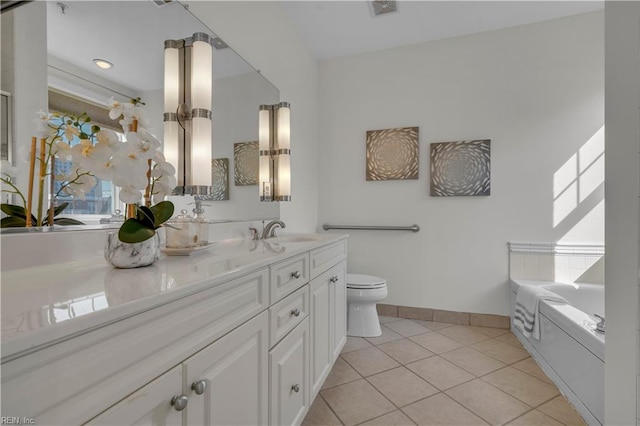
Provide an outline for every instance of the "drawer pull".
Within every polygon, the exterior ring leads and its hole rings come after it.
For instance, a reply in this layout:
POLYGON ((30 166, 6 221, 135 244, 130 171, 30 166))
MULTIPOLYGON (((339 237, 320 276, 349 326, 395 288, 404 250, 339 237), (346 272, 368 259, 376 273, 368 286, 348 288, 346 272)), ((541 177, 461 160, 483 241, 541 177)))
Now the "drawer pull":
POLYGON ((297 308, 291 311, 291 315, 297 317, 300 315, 300 310, 297 308))
POLYGON ((291 389, 293 389, 291 390, 297 393, 300 391, 300 387, 299 384, 294 384, 296 385, 293 385, 291 389))
POLYGON ((292 277, 296 279, 300 278, 301 275, 299 271, 296 271, 291 273, 291 277, 292 277))
POLYGON ((332 283, 336 283, 338 280, 338 276, 334 276, 330 278, 330 282, 332 283))
POLYGON ((191 388, 197 395, 201 395, 205 392, 207 387, 207 383, 206 380, 202 379, 201 380, 195 381, 192 383, 191 388))
POLYGON ((188 397, 185 395, 175 395, 171 400, 171 404, 174 408, 177 411, 181 411, 185 409, 187 407, 188 403, 188 397))

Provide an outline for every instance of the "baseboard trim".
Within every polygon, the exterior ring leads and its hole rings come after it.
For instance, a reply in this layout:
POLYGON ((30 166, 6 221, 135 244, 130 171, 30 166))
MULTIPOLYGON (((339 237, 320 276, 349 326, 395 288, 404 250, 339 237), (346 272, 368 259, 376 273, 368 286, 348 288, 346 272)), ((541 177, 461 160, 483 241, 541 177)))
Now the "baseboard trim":
POLYGON ((468 313, 427 308, 421 308, 384 304, 377 304, 377 310, 379 315, 419 320, 439 322, 462 325, 489 327, 506 329, 510 329, 510 318, 507 316, 488 314, 468 313))

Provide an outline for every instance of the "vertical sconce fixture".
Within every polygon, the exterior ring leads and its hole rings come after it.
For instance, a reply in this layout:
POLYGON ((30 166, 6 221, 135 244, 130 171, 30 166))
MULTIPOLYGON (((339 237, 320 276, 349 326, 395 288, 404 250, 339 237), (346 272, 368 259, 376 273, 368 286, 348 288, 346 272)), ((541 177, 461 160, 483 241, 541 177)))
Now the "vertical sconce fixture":
POLYGON ((259 193, 261 201, 291 201, 290 138, 290 104, 285 101, 275 105, 261 105, 259 112, 259 193))
POLYGON ((164 103, 164 153, 167 161, 176 166, 176 174, 177 186, 174 190, 173 195, 210 195, 212 183, 212 111, 212 37, 205 33, 194 33, 192 37, 180 40, 166 40, 164 44, 165 52, 164 103))

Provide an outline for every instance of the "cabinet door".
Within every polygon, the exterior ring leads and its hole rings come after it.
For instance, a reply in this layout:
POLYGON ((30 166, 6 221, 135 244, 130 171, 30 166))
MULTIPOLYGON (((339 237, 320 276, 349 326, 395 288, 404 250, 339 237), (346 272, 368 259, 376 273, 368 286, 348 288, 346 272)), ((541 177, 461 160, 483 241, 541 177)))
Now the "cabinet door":
POLYGON ((332 360, 335 362, 346 342, 347 336, 347 312, 346 289, 346 262, 342 261, 331 269, 332 273, 330 281, 331 283, 332 296, 334 312, 333 317, 334 321, 333 328, 333 355, 332 360))
POLYGON ((297 425, 301 423, 309 407, 309 394, 310 390, 309 379, 309 320, 307 318, 270 351, 270 424, 274 426, 281 425, 297 425))
POLYGON ((158 426, 182 424, 182 412, 178 411, 171 405, 171 401, 174 396, 180 396, 182 389, 182 366, 177 366, 143 387, 87 423, 91 425, 151 425, 158 426))
POLYGON ((265 311, 246 323, 202 350, 184 362, 187 389, 189 397, 189 405, 186 415, 186 424, 193 425, 265 425, 268 421, 268 312, 265 311), (206 382, 204 393, 198 395, 192 387, 195 382, 206 382))
POLYGON ((333 349, 332 341, 333 313, 330 283, 331 271, 329 270, 315 278, 310 283, 310 313, 311 321, 310 325, 311 333, 311 381, 312 385, 311 392, 311 399, 313 400, 317 394, 330 371, 332 363, 333 349))

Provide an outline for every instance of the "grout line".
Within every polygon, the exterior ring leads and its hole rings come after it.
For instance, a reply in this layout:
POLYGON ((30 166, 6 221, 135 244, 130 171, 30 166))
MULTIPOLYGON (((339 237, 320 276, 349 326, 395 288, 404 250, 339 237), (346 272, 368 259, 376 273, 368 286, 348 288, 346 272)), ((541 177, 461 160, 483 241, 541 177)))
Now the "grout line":
POLYGON ((316 398, 319 396, 323 401, 327 407, 328 407, 342 425, 344 426, 345 424, 335 411, 331 406, 327 400, 321 395, 321 391, 323 390, 319 390, 317 395, 316 398))

